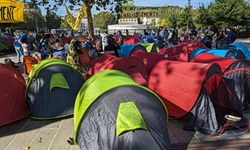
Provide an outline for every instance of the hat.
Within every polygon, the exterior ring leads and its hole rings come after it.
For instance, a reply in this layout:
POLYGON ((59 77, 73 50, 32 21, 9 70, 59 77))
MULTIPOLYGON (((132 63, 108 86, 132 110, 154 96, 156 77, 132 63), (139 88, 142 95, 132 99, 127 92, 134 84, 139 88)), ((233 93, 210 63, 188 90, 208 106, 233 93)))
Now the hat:
POLYGON ((61 46, 59 42, 56 42, 55 45, 50 46, 54 49, 58 50, 62 50, 64 47, 61 46))
POLYGON ((86 39, 86 37, 82 35, 78 35, 76 38, 76 40, 81 41, 79 42, 84 42, 86 39))

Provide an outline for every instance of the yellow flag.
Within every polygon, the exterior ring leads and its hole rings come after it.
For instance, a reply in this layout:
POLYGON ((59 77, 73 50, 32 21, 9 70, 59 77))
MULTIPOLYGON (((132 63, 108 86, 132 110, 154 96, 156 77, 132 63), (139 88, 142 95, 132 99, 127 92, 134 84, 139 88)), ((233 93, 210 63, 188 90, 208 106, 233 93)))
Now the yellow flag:
POLYGON ((67 13, 67 21, 69 24, 73 29, 74 30, 79 30, 80 28, 82 19, 87 17, 86 9, 86 5, 84 4, 83 4, 79 11, 79 13, 75 21, 74 17, 70 14, 70 13, 66 5, 65 5, 67 13))
POLYGON ((11 23, 20 22, 24 22, 23 17, 23 11, 25 3, 17 2, 19 1, 5 0, 1 0, 0 5, 0 23, 11 23))

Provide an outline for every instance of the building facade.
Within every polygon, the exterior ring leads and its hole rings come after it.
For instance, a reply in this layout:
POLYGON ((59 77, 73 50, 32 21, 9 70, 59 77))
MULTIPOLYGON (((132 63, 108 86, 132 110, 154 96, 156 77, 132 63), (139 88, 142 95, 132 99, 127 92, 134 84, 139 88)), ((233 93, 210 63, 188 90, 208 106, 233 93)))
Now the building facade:
POLYGON ((108 27, 108 32, 111 33, 118 33, 116 32, 120 30, 124 35, 126 32, 127 29, 129 33, 130 34, 139 33, 143 33, 145 32, 143 31, 147 29, 147 25, 143 24, 138 24, 138 18, 122 18, 118 20, 118 24, 110 25, 108 27))

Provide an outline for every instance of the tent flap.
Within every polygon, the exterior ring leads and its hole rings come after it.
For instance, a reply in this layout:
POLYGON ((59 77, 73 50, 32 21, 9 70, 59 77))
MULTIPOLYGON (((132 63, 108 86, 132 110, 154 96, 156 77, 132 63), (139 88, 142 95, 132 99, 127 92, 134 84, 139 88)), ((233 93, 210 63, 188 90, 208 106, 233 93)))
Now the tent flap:
POLYGON ((121 103, 119 106, 118 114, 117 116, 116 129, 116 133, 118 137, 122 132, 127 131, 138 129, 143 129, 148 130, 144 121, 144 120, 141 115, 139 111, 134 102, 130 101, 132 102, 121 103))
POLYGON ((67 82, 64 77, 61 73, 55 73, 57 74, 53 74, 51 78, 50 87, 50 92, 51 92, 53 88, 57 87, 61 88, 70 89, 70 88, 67 82))

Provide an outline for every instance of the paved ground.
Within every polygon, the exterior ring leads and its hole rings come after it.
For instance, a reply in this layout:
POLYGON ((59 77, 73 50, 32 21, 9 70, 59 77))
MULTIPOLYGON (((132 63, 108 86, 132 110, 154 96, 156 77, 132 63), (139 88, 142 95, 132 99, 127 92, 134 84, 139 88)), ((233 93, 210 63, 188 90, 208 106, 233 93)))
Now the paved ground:
MULTIPOLYGON (((26 117, 26 118, 10 124, 0 127, 0 150, 24 150, 29 148, 31 150, 75 150, 79 149, 78 146, 68 144, 67 141, 70 137, 74 137, 73 117, 68 117, 60 119, 50 120, 46 120, 40 121, 31 119, 30 117, 26 117)), ((210 137, 199 132, 185 131, 183 130, 181 125, 168 121, 169 134, 171 143, 173 149, 234 149, 249 149, 250 132, 241 132, 237 130, 230 130, 219 136, 214 137, 210 137)), ((7 54, 9 55, 0 56, 0 63, 3 63, 4 58, 10 57, 9 58, 16 62, 16 54, 7 54)), ((237 40, 238 43, 242 43, 250 49, 250 40, 246 39, 237 40)), ((250 119, 250 115, 246 113, 246 117, 250 119)))

